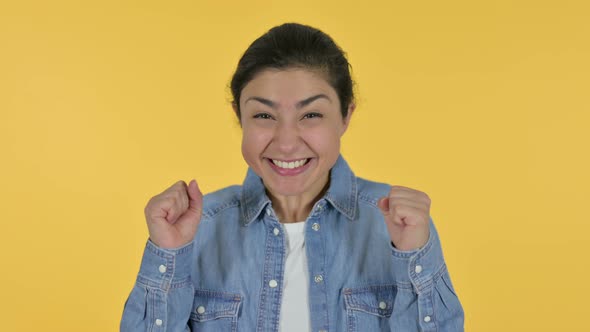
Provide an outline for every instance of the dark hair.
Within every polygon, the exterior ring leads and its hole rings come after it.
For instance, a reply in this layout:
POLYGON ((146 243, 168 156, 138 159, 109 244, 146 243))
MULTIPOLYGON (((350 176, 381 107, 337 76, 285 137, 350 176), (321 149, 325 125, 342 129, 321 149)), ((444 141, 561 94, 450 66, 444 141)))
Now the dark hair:
POLYGON ((301 68, 319 71, 325 75, 328 83, 334 88, 338 95, 340 103, 342 116, 347 117, 349 103, 353 102, 353 82, 351 78, 348 61, 345 53, 333 40, 330 36, 315 28, 297 23, 287 23, 274 27, 253 42, 239 60, 237 68, 231 80, 232 103, 235 104, 238 118, 240 118, 240 97, 242 90, 260 71, 271 68, 277 69, 301 68))

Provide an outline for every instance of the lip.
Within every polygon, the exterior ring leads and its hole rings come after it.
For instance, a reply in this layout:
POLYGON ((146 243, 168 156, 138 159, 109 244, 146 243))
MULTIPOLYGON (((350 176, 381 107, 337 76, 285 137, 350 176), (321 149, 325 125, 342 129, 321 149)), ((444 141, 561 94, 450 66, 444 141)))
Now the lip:
POLYGON ((274 160, 285 162, 293 162, 298 161, 304 159, 312 159, 310 158, 302 157, 304 158, 299 158, 287 160, 272 158, 265 158, 271 161, 274 160))
MULTIPOLYGON (((271 168, 272 169, 277 173, 282 176, 294 176, 302 173, 306 171, 314 160, 314 158, 308 158, 308 162, 304 165, 297 168, 291 169, 287 169, 281 168, 274 164, 270 158, 266 158, 267 161, 271 168)), ((286 162, 287 162, 300 160, 305 158, 299 158, 301 159, 285 160, 280 160, 286 162)))

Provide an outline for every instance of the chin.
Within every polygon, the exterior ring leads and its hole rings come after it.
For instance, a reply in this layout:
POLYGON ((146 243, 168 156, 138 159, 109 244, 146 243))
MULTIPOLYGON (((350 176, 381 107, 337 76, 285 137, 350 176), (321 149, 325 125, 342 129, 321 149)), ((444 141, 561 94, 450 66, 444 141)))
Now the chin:
MULTIPOLYGON (((303 194, 305 190, 301 185, 295 184, 285 184, 275 183, 271 183, 265 187, 273 192, 272 193, 276 195, 287 196, 295 196, 303 194)), ((266 181, 265 184, 267 183, 266 181)))

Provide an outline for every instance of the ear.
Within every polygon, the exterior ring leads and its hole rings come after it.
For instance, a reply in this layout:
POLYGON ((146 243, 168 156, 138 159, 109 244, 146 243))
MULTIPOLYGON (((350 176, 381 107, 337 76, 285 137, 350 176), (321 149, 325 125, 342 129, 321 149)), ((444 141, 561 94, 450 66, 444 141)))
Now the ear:
POLYGON ((348 109, 347 116, 343 119, 344 123, 344 125, 342 131, 341 136, 345 133, 348 127, 353 113, 356 108, 356 106, 354 103, 350 103, 348 109))

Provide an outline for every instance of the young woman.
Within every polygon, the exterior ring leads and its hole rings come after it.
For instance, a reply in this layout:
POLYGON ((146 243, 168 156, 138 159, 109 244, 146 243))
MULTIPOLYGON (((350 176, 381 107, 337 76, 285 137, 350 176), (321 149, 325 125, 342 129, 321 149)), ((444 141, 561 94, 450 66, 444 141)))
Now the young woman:
POLYGON ((436 230, 429 214, 430 198, 424 193, 410 188, 383 184, 356 177, 340 154, 340 139, 349 125, 355 106, 349 64, 343 52, 328 35, 311 27, 298 24, 283 24, 272 29, 252 43, 240 60, 232 81, 233 107, 243 130, 242 153, 249 168, 242 186, 231 186, 203 196, 194 179, 189 184, 179 181, 149 201, 145 209, 149 235, 136 283, 125 305, 121 325, 123 331, 463 331, 464 314, 449 277, 436 230))

